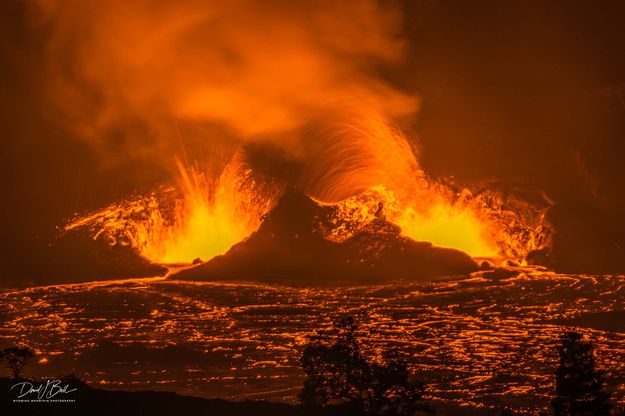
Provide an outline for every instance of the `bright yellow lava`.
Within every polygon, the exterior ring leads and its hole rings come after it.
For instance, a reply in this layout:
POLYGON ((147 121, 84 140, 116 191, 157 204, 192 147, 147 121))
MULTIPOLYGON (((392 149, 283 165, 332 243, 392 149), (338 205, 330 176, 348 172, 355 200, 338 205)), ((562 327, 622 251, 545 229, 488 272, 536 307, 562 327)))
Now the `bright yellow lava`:
POLYGON ((261 195, 255 190, 256 182, 251 178, 250 171, 235 157, 219 177, 215 179, 193 167, 187 167, 178 161, 177 197, 152 195, 128 200, 111 205, 90 215, 79 218, 66 226, 66 230, 87 226, 94 231, 94 239, 105 236, 110 245, 122 244, 133 247, 144 257, 153 262, 163 264, 188 264, 199 258, 205 261, 226 252, 232 246, 245 238, 258 228, 263 214, 267 212, 273 202, 272 193, 261 195))
POLYGON ((259 224, 260 214, 255 211, 243 216, 243 190, 239 188, 236 176, 231 174, 227 169, 215 185, 210 184, 205 177, 194 169, 186 169, 179 163, 180 180, 183 196, 181 203, 177 206, 172 225, 160 227, 156 230, 145 230, 153 235, 143 235, 144 243, 141 252, 146 258, 159 263, 187 263, 199 258, 206 260, 225 252, 233 245, 248 236, 259 224))
POLYGON ((400 226, 403 234, 418 241, 427 241, 438 247, 454 248, 462 251, 474 257, 486 257, 490 258, 499 256, 496 245, 489 241, 484 223, 479 220, 475 213, 468 209, 464 209, 448 205, 437 204, 424 214, 417 213, 413 208, 408 208, 395 215, 391 216, 390 220, 400 226))
MULTIPOLYGON (((335 228, 330 231, 330 240, 343 241, 376 218, 382 218, 400 227, 402 234, 415 240, 429 242, 438 247, 451 248, 463 251, 473 257, 488 258, 494 259, 501 256, 497 242, 497 236, 493 231, 499 231, 500 225, 494 222, 481 219, 476 208, 460 200, 454 200, 444 192, 434 187, 424 188, 422 192, 401 194, 379 184, 356 196, 337 203, 339 213, 334 221, 335 228)), ((503 238, 500 234, 499 239, 503 238)))

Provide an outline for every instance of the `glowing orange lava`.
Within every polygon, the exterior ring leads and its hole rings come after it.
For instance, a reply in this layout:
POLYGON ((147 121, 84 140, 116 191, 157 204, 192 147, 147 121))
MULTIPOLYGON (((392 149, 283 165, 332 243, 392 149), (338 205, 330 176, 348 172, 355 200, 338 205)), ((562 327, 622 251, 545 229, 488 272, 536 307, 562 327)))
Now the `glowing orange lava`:
POLYGON ((473 191, 467 188, 442 183, 427 176, 419 166, 416 151, 402 133, 376 111, 364 105, 350 103, 336 110, 338 118, 325 124, 307 146, 306 151, 309 157, 304 165, 304 177, 302 181, 305 190, 321 203, 338 204, 339 212, 333 222, 336 228, 328 231, 328 238, 340 241, 352 235, 364 225, 381 216, 400 227, 403 235, 418 241, 427 241, 436 246, 459 249, 476 258, 487 258, 497 262, 510 259, 521 262, 527 254, 549 243, 549 227, 545 220, 545 207, 535 207, 510 195, 505 196, 497 189, 484 189, 473 191))
POLYGON ((145 228, 138 238, 143 239, 141 253, 146 257, 158 263, 177 263, 190 262, 197 258, 210 259, 216 255, 225 253, 232 245, 242 240, 258 227, 262 213, 248 203, 249 196, 241 186, 240 178, 228 167, 214 185, 206 176, 194 168, 187 169, 179 162, 180 185, 183 195, 175 209, 174 218, 171 224, 158 227, 145 228))
POLYGON ((187 167, 177 160, 178 182, 176 188, 168 188, 149 196, 123 201, 71 222, 65 229, 70 230, 85 226, 94 231, 94 238, 106 237, 110 245, 129 245, 150 261, 163 264, 191 263, 196 259, 206 260, 226 252, 231 246, 245 238, 259 226, 262 216, 272 205, 271 192, 259 192, 250 172, 237 155, 215 181, 195 167, 187 167))
POLYGON ((466 207, 459 207, 447 204, 441 201, 428 209, 425 213, 421 213, 412 207, 396 212, 391 213, 390 221, 400 225, 403 234, 419 241, 427 241, 436 246, 459 249, 474 257, 497 258, 499 255, 497 246, 487 231, 487 224, 484 224, 472 210, 466 207))
POLYGON ((519 199, 492 189, 473 190, 439 182, 429 177, 420 169, 415 152, 402 134, 377 113, 361 108, 346 111, 338 122, 330 123, 306 145, 303 152, 305 156, 299 178, 290 178, 278 185, 265 178, 260 181, 245 161, 244 152, 237 152, 219 177, 213 178, 197 168, 177 163, 178 178, 176 186, 149 195, 125 201, 73 221, 65 230, 86 226, 91 229, 95 238, 104 237, 112 244, 129 245, 150 261, 163 264, 190 263, 198 258, 206 260, 223 253, 257 229, 264 215, 272 206, 289 180, 294 181, 302 191, 320 203, 333 205, 337 208, 330 222, 333 228, 324 230, 325 238, 336 241, 345 240, 373 221, 382 218, 399 226, 403 235, 418 241, 427 241, 436 246, 461 250, 476 258, 487 258, 497 263, 507 260, 521 262, 533 250, 540 249, 549 243, 550 230, 545 218, 545 207, 535 207, 519 199))
POLYGON ((429 199, 413 198, 410 193, 402 195, 383 186, 375 186, 356 196, 339 202, 337 214, 332 220, 333 228, 327 232, 327 238, 336 241, 344 241, 372 221, 381 217, 399 226, 403 235, 418 241, 429 241, 435 246, 458 249, 476 258, 486 258, 497 263, 507 260, 514 260, 522 263, 525 256, 533 250, 539 249, 548 243, 549 230, 544 219, 544 211, 512 197, 505 198, 495 191, 485 191, 481 194, 474 195, 466 189, 456 196, 449 188, 439 184, 431 184, 429 193, 422 194, 429 199))

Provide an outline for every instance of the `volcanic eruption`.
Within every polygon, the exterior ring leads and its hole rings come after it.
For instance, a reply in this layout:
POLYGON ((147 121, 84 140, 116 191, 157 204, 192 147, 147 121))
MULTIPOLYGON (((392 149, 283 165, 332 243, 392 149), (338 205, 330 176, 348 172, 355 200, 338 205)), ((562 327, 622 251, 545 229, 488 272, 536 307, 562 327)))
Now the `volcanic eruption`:
POLYGON ((64 228, 67 232, 84 226, 91 230, 95 239, 103 238, 112 246, 116 245, 129 246, 151 262, 164 264, 190 263, 196 259, 207 259, 224 252, 232 245, 246 237, 258 227, 262 215, 267 211, 275 197, 276 191, 265 184, 258 185, 247 168, 243 165, 239 157, 235 156, 218 177, 212 178, 195 166, 187 167, 177 160, 178 176, 176 183, 171 186, 164 185, 148 195, 143 195, 114 204, 73 221, 64 228))
MULTIPOLYGON (((609 5, 584 2, 480 2, 389 0, 210 0, 152 1, 19 0, 0 3, 0 81, 3 184, 0 265, 0 363, 15 364, 16 350, 33 359, 22 374, 29 383, 75 373, 80 403, 115 403, 105 397, 143 398, 162 411, 170 401, 219 404, 219 408, 282 409, 290 414, 319 414, 317 404, 354 404, 388 414, 388 403, 431 401, 442 415, 537 414, 545 410, 558 390, 555 346, 572 327, 589 360, 605 371, 605 386, 616 406, 625 404, 625 216, 625 176, 621 171, 625 150, 624 13, 609 5), (353 365, 358 377, 335 372, 353 365), (359 386, 342 388, 352 377, 359 386)), ((15 399, 14 381, 0 377, 0 399, 15 399)))
MULTIPOLYGON (((549 228, 545 218, 545 207, 536 207, 513 196, 506 197, 495 189, 454 189, 451 185, 429 178, 420 168, 413 148, 401 132, 369 107, 344 102, 344 107, 334 109, 332 118, 326 118, 291 157, 281 175, 270 176, 255 171, 253 157, 242 146, 218 176, 211 177, 209 171, 177 161, 178 179, 173 185, 139 197, 120 202, 72 221, 64 229, 69 231, 85 227, 90 229, 95 239, 103 238, 111 245, 123 245, 135 250, 144 258, 158 264, 190 263, 227 253, 229 248, 252 235, 275 205, 286 187, 294 186, 321 206, 328 206, 334 209, 304 220, 309 228, 305 234, 315 233, 328 242, 343 243, 380 220, 397 226, 398 234, 416 241, 424 241, 440 247, 456 249, 497 264, 507 261, 524 262, 527 254, 549 243, 549 228)), ((317 252, 314 246, 301 246, 309 258, 331 263, 326 249, 317 252)), ((292 204, 282 209, 283 221, 297 221, 302 206, 292 204), (284 209, 293 209, 293 213, 284 213, 284 209)), ((360 271, 343 272, 344 278, 359 280, 360 271)), ((368 230, 373 240, 368 244, 375 245, 376 228, 368 230)), ((395 276, 389 262, 386 273, 395 276)), ((296 261, 289 269, 297 275, 296 261)), ((443 267, 437 275, 450 274, 443 267)), ((309 269, 303 261, 300 272, 309 269)), ((271 261, 290 261, 285 257, 271 261)), ((467 272, 473 269, 469 267, 460 270, 467 272)), ((260 266, 262 256, 255 260, 260 266)), ((373 259, 363 258, 368 264, 373 259)), ((384 232, 380 230, 380 242, 384 232)))
POLYGON ((489 183, 464 183, 453 179, 428 175, 420 165, 420 144, 409 123, 419 108, 418 96, 399 87, 397 81, 383 75, 404 62, 407 44, 401 30, 401 9, 365 0, 352 5, 307 3, 297 7, 282 5, 269 11, 253 1, 242 0, 230 8, 217 2, 151 5, 143 2, 119 5, 45 1, 30 10, 35 27, 47 33, 45 97, 59 126, 91 148, 105 168, 139 164, 159 174, 160 180, 147 181, 135 191, 102 208, 80 211, 63 226, 65 235, 86 231, 97 241, 128 250, 154 264, 187 264, 207 260, 224 253, 257 230, 286 187, 292 186, 320 204, 333 204, 337 207, 322 234, 327 241, 343 242, 368 226, 378 216, 399 227, 402 236, 461 251, 494 264, 512 261, 523 264, 528 254, 550 245, 550 229, 545 214, 548 203, 525 200, 518 194, 489 183), (279 159, 282 165, 261 169, 279 159))

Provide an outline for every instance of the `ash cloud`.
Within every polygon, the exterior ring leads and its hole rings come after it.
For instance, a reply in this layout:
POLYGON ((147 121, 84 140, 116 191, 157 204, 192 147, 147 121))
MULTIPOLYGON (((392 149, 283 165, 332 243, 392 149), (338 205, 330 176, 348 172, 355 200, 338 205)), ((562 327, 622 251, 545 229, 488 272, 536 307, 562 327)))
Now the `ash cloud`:
POLYGON ((318 1, 187 1, 183 2, 123 1, 90 2, 66 0, 42 0, 29 9, 33 28, 46 36, 45 48, 46 96, 62 126, 95 147, 105 163, 113 163, 120 158, 161 158, 170 164, 169 154, 181 151, 181 143, 196 156, 230 148, 242 141, 275 141, 289 148, 301 129, 336 99, 352 99, 366 103, 384 116, 393 119, 414 115, 417 109, 417 98, 395 87, 379 75, 385 67, 401 64, 405 51, 405 40, 401 34, 401 10, 373 0, 342 2, 318 1))

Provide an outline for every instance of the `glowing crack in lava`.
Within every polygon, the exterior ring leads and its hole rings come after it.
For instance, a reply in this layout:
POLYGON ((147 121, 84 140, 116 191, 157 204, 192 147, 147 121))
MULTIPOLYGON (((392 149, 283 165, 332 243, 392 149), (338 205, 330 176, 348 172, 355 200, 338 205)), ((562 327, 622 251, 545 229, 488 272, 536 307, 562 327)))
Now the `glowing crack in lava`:
POLYGON ((262 192, 248 169, 237 154, 216 180, 195 167, 187 167, 177 160, 178 178, 176 186, 164 188, 149 195, 120 202, 75 220, 65 227, 67 231, 87 226, 93 233, 94 240, 103 236, 111 246, 117 244, 133 247, 144 257, 153 262, 164 264, 190 263, 199 258, 205 260, 226 252, 231 246, 245 238, 259 226, 262 215, 272 206, 274 192, 265 188, 262 192))

